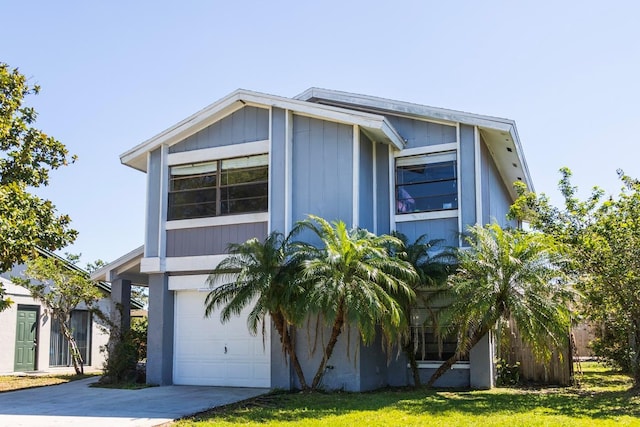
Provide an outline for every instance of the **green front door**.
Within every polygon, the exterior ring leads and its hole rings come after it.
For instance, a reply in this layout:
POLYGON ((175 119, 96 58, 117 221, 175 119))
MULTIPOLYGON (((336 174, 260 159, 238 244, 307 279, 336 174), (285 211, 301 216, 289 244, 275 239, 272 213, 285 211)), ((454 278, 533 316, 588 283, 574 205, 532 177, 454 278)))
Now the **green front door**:
POLYGON ((15 360, 14 367, 15 371, 31 371, 35 370, 36 366, 35 362, 36 358, 38 307, 33 307, 19 306, 17 313, 16 343, 15 346, 15 360))

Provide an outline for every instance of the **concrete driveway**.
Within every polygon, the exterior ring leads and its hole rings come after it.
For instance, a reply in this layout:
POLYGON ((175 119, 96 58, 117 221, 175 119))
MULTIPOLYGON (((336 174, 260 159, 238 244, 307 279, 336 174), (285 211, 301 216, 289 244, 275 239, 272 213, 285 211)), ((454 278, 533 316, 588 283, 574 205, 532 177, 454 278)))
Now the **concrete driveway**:
POLYGON ((90 383, 97 381, 97 377, 64 384, 5 393, 0 393, 0 426, 89 426, 93 427, 112 426, 154 426, 168 422, 180 417, 202 411, 213 407, 236 402, 266 393, 267 389, 257 388, 204 387, 200 386, 170 386, 154 387, 137 390, 127 390, 96 388, 89 387, 90 383))

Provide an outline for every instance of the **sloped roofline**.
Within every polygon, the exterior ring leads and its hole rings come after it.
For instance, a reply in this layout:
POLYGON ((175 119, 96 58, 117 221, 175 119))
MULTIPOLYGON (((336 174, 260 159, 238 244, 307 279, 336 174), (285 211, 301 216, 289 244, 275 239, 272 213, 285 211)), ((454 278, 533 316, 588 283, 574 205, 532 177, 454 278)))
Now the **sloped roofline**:
POLYGON ((509 133, 515 145, 517 157, 521 164, 525 175, 525 182, 531 191, 535 191, 516 126, 515 121, 510 119, 477 114, 454 110, 428 106, 419 104, 348 92, 312 87, 293 98, 295 99, 327 105, 332 105, 347 108, 358 108, 364 110, 383 114, 387 112, 398 115, 454 123, 458 123, 501 131, 509 133))
POLYGON ((287 109, 303 115, 355 125, 372 130, 383 136, 384 142, 392 145, 398 149, 402 149, 405 145, 403 139, 386 118, 378 114, 325 105, 251 91, 238 89, 227 96, 206 107, 164 131, 121 154, 120 158, 122 163, 139 170, 146 171, 146 153, 152 151, 162 145, 172 145, 201 130, 240 108, 246 105, 251 105, 287 109))
MULTIPOLYGON (((94 280, 92 276, 89 272, 74 264, 54 253, 46 249, 37 246, 37 250, 40 254, 49 258, 52 258, 63 263, 68 269, 75 271, 90 279, 94 281, 95 286, 102 290, 111 294, 111 285, 107 282, 100 280, 94 280)), ((132 298, 131 303, 132 308, 140 309, 144 307, 144 305, 138 301, 132 298)))
POLYGON ((110 281, 109 273, 121 267, 129 264, 144 256, 144 245, 143 245, 125 254, 113 261, 96 270, 90 274, 91 280, 98 281, 110 281))

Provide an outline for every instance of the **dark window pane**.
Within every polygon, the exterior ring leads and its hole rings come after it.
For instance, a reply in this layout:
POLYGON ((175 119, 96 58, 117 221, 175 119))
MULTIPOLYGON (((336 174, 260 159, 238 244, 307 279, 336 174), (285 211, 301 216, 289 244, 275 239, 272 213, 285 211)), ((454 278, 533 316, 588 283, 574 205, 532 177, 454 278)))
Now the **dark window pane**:
POLYGON ((400 214, 405 213, 457 209, 458 205, 457 194, 456 161, 419 165, 397 166, 396 171, 396 212, 400 214))
POLYGON ((186 176, 180 176, 172 177, 171 182, 170 191, 176 191, 193 189, 215 187, 216 185, 216 174, 210 174, 208 175, 186 176))
POLYGON ((263 212, 268 210, 268 155, 257 155, 192 165, 173 167, 175 174, 171 176, 168 204, 168 220, 187 219, 248 212, 263 212), (220 192, 220 200, 216 199, 218 188, 220 192), (191 171, 199 172, 190 175, 191 171))
POLYGON ((246 169, 239 169, 224 171, 222 172, 221 181, 221 186, 244 183, 268 181, 268 168, 266 167, 261 167, 246 169))

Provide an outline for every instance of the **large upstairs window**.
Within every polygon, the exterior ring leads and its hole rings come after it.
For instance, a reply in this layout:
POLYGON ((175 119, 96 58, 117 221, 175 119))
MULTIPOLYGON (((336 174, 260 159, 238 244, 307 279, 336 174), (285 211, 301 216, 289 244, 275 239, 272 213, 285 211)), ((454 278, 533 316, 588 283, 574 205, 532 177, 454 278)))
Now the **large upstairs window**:
POLYGON ((177 220, 247 213, 264 212, 268 211, 268 154, 258 155, 212 161, 187 165, 174 166, 170 168, 170 179, 168 209, 168 220, 177 220))
POLYGON ((426 212, 458 209, 456 153, 439 153, 435 154, 422 155, 399 158, 396 161, 396 214, 402 214, 420 212, 426 212))

